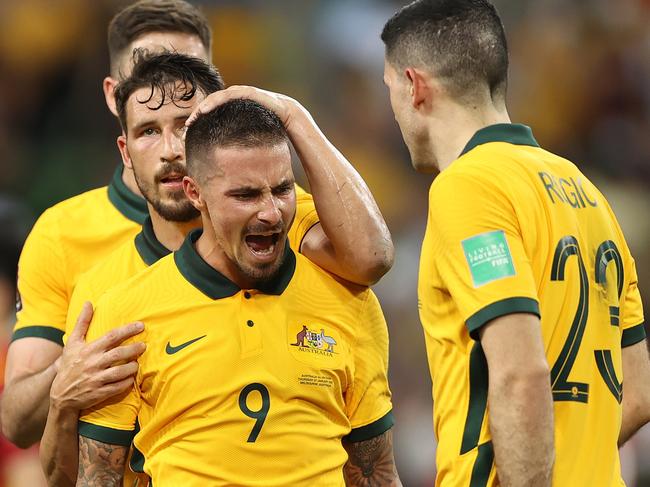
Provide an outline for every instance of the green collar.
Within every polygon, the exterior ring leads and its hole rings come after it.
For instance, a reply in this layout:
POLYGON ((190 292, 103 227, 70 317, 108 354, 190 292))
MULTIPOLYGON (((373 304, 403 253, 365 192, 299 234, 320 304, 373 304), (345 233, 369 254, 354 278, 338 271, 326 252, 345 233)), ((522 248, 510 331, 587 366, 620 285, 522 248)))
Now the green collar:
POLYGON ((461 153, 461 156, 480 145, 491 142, 504 142, 517 145, 526 145, 536 147, 540 147, 533 135, 530 127, 522 124, 508 124, 504 123, 487 126, 477 131, 469 141, 461 153))
MULTIPOLYGON (((202 229, 194 229, 188 236, 179 250, 174 253, 174 260, 180 272, 186 280, 211 299, 220 299, 233 296, 242 289, 207 263, 197 252, 194 245, 202 233, 202 229)), ((295 271, 296 263, 296 258, 287 241, 285 247, 284 260, 275 278, 258 289, 265 294, 274 295, 281 295, 289 284, 295 271)))
POLYGON ((120 165, 116 170, 108 187, 108 195, 109 199, 116 209, 127 218, 139 224, 143 224, 145 219, 148 215, 148 210, 146 202, 143 198, 133 193, 124 183, 122 179, 122 166, 120 165))
POLYGON ((154 231, 151 219, 148 215, 145 220, 141 232, 135 236, 135 245, 138 252, 143 261, 149 266, 155 263, 160 259, 171 253, 157 238, 154 231))

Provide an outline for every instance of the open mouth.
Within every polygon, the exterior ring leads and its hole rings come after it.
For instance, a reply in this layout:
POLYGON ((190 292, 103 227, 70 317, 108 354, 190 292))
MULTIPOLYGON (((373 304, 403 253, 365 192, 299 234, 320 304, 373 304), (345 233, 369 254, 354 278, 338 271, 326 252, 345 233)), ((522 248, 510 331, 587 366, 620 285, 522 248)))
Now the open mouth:
POLYGON ((274 233, 256 234, 251 234, 246 236, 245 239, 246 245, 253 254, 259 257, 264 257, 273 255, 280 237, 280 232, 272 232, 274 233))
POLYGON ((173 173, 160 178, 160 183, 164 185, 171 186, 173 186, 182 185, 182 181, 184 176, 185 175, 177 173, 173 173))

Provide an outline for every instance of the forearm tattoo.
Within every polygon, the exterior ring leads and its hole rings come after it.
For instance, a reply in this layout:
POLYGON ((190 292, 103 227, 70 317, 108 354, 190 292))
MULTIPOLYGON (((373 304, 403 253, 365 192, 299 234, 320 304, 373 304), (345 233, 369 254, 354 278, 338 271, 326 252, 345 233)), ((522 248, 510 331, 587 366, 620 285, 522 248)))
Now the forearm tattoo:
POLYGON ((77 486, 87 487, 116 487, 121 486, 128 451, 128 447, 108 444, 80 436, 79 439, 79 468, 77 482, 77 486))
POLYGON ((391 429, 381 435, 365 441, 357 442, 344 442, 344 446, 350 458, 344 467, 344 476, 347 487, 379 487, 400 485, 394 461, 391 429))

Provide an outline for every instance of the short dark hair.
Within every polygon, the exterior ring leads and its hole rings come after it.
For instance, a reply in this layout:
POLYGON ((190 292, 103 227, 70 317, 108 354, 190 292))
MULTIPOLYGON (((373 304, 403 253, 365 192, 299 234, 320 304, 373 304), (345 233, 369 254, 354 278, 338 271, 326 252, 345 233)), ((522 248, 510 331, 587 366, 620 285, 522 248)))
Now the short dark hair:
POLYGON ((381 37, 386 47, 386 58, 393 65, 400 69, 410 66, 434 68, 437 76, 441 78, 453 95, 460 97, 474 94, 481 86, 487 86, 493 99, 497 97, 505 98, 508 66, 508 52, 504 28, 494 6, 485 0, 417 0, 400 9, 384 26, 381 37))
POLYGON ((224 89, 224 83, 217 69, 198 58, 177 53, 166 52, 151 54, 144 50, 139 49, 134 52, 134 67, 130 76, 118 84, 115 89, 115 97, 118 116, 124 133, 128 133, 126 108, 129 97, 137 90, 144 87, 151 87, 150 95, 147 99, 138 101, 144 104, 149 103, 156 93, 161 93, 161 99, 159 105, 151 109, 157 110, 166 103, 167 96, 174 103, 191 99, 198 90, 206 95, 224 89))
POLYGON ((145 34, 155 32, 173 32, 197 35, 208 52, 211 51, 212 33, 206 17, 194 5, 182 0, 140 0, 117 13, 109 23, 108 32, 108 45, 111 73, 114 73, 119 65, 120 58, 126 50, 136 39, 145 34))
POLYGON ((275 113, 257 102, 246 99, 233 99, 204 114, 200 114, 187 130, 185 142, 187 171, 191 177, 200 178, 207 163, 207 155, 210 150, 216 147, 249 147, 274 146, 283 143, 289 143, 289 139, 283 123, 275 113))

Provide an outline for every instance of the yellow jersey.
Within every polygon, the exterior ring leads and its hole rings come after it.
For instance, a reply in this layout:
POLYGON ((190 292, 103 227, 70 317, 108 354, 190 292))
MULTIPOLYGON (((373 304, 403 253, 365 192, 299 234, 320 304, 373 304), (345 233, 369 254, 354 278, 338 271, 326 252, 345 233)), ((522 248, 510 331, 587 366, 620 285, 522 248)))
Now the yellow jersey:
MULTIPOLYGON (((95 266, 80 276, 72 294, 68 311, 66 327, 66 336, 70 333, 76 324, 77 319, 85 301, 89 301, 95 306, 98 300, 106 291, 120 283, 125 281, 156 262, 161 258, 172 252, 159 242, 154 232, 151 220, 147 215, 140 232, 133 239, 126 242, 95 266)), ((68 341, 64 335, 64 342, 68 341)))
POLYGON ((128 321, 139 320, 145 323, 145 331, 136 339, 145 341, 148 347, 141 357, 134 387, 129 393, 84 412, 79 422, 79 434, 105 443, 129 445, 132 439, 141 455, 132 466, 149 474, 156 486, 244 485, 249 486, 344 486, 342 469, 348 457, 340 441, 361 441, 381 434, 393 425, 391 400, 387 380, 388 350, 387 328, 378 301, 370 290, 339 281, 287 247, 285 259, 276 278, 259 290, 242 290, 210 266, 196 252, 194 244, 201 230, 192 232, 179 251, 163 259, 131 279, 107 292, 100 300, 88 335, 91 340, 128 321), (140 428, 133 440, 136 420, 140 428))
POLYGON ((147 214, 147 208, 145 200, 131 192, 122 181, 121 165, 116 171, 109 186, 92 190, 61 202, 46 210, 36 222, 25 243, 19 260, 17 320, 12 340, 28 337, 41 337, 62 345, 70 299, 78 277, 126 241, 131 239, 138 233, 147 214))
POLYGON ((424 329, 433 388, 435 433, 438 440, 436 486, 497 486, 487 411, 488 367, 478 337, 478 329, 491 320, 510 313, 532 313, 540 316, 544 346, 550 369, 554 405, 556 458, 552 483, 559 486, 622 486, 617 443, 621 419, 622 372, 621 348, 644 340, 643 315, 634 263, 615 217, 604 197, 573 163, 539 148, 528 126, 514 124, 496 124, 476 132, 459 158, 437 177, 430 188, 428 222, 422 250, 418 287, 420 316, 424 329))
MULTIPOLYGON (((59 203, 45 211, 37 221, 26 241, 19 260, 17 318, 12 340, 28 337, 41 337, 62 345, 72 294, 80 275, 90 269, 126 242, 130 242, 140 230, 148 212, 145 200, 131 192, 122 181, 122 166, 116 170, 109 186, 92 190, 59 203)), ((297 213, 289 235, 292 244, 298 249, 303 237, 312 226, 319 222, 311 195, 296 185, 297 213)), ((81 309, 82 300, 76 309, 81 309)))

